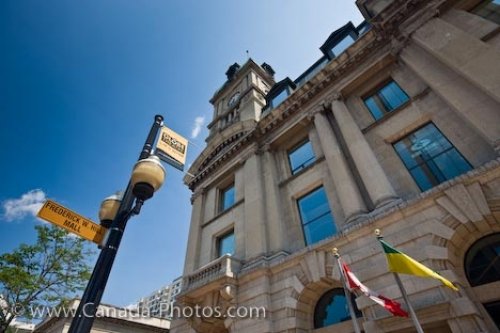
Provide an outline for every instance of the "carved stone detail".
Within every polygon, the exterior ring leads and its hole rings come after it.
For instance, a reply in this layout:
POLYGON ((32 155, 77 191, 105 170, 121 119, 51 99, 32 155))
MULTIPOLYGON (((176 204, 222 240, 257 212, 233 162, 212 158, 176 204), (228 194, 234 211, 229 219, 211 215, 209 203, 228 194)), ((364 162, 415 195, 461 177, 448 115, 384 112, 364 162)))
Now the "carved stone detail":
POLYGON ((437 203, 455 218, 462 223, 466 223, 470 221, 475 222, 480 222, 487 216, 491 214, 491 212, 480 184, 477 182, 467 186, 460 184, 455 185, 444 191, 445 195, 436 199, 437 203))

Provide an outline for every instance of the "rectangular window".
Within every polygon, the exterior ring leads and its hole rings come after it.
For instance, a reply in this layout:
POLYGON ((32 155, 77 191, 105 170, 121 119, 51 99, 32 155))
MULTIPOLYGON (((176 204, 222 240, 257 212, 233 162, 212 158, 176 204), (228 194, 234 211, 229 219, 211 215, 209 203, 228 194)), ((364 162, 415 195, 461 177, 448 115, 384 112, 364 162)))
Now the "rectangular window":
POLYGON ((309 140, 306 140, 288 151, 289 162, 292 174, 295 174, 310 165, 315 161, 315 156, 313 151, 312 146, 309 140))
POLYGON ((471 170, 471 166, 460 153, 437 128, 434 124, 430 123, 407 136, 393 145, 395 149, 412 176, 422 191, 427 190, 445 181, 471 170))
POLYGON ((476 7, 471 10, 471 12, 482 17, 495 23, 500 25, 500 0, 484 0, 486 1, 481 1, 476 7))
POLYGON ((218 257, 220 257, 226 254, 234 255, 235 250, 235 246, 234 231, 225 234, 217 238, 217 245, 218 257))
POLYGON ((409 100, 408 96, 399 86, 395 81, 391 80, 391 81, 378 90, 373 94, 363 99, 366 106, 376 121, 381 118, 386 114, 401 106, 409 100))
POLYGON ((234 183, 231 184, 220 191, 220 202, 219 211, 222 212, 228 209, 234 205, 235 201, 235 192, 234 183))
POLYGON ((347 35, 332 48, 331 50, 334 56, 335 57, 336 57, 344 51, 351 45, 353 44, 355 40, 351 35, 347 35))
POLYGON ((336 227, 334 223, 334 219, 331 213, 329 204, 323 187, 319 187, 313 191, 298 200, 298 205, 305 237, 306 245, 312 244, 322 240, 336 233, 336 227))

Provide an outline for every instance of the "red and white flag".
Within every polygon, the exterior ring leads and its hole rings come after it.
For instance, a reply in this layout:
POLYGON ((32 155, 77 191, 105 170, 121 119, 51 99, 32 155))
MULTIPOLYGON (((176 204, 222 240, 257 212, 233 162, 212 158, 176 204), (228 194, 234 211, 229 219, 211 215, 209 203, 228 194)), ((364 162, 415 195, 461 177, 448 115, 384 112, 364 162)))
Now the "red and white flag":
POLYGON ((346 282, 346 286, 351 292, 357 289, 378 304, 382 306, 391 313, 395 316, 408 317, 408 313, 402 309, 400 304, 393 300, 383 296, 371 290, 366 286, 360 282, 358 278, 354 275, 348 266, 339 258, 341 264, 342 270, 343 275, 346 282))

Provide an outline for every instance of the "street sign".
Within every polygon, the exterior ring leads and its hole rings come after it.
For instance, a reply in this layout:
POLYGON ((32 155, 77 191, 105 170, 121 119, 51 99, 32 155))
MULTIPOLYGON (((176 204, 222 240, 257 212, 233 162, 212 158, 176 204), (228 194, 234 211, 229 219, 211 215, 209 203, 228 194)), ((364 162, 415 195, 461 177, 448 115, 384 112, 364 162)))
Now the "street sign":
POLYGON ((157 154, 160 159, 178 169, 183 171, 187 153, 187 148, 188 140, 166 127, 162 127, 158 141, 156 147, 157 154))
POLYGON ((107 229, 78 214, 55 202, 48 199, 37 214, 38 217, 65 229, 70 232, 100 245, 107 229))

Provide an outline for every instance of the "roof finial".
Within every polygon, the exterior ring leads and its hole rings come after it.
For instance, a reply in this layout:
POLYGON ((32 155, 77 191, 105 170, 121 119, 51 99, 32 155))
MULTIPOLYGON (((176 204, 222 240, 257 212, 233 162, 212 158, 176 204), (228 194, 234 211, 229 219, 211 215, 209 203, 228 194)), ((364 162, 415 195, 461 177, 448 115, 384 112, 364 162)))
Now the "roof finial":
POLYGON ((248 59, 250 59, 249 50, 246 50, 246 54, 248 59))

